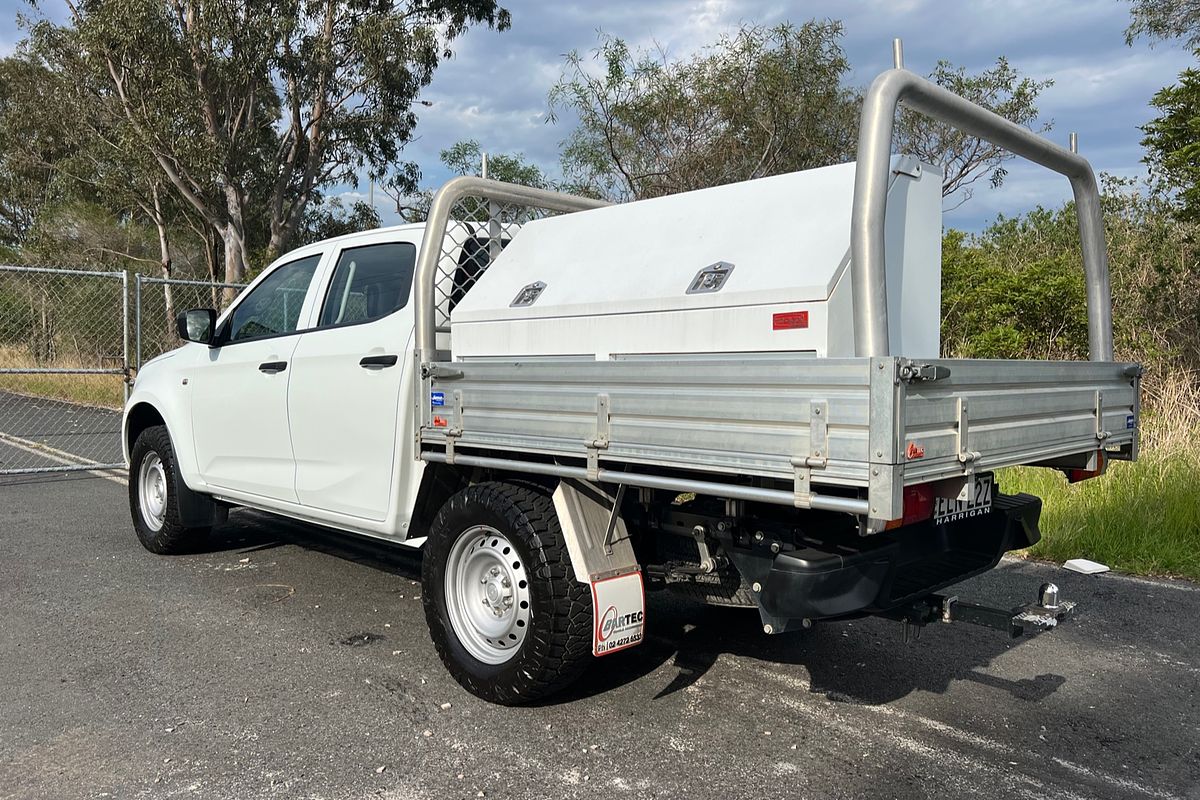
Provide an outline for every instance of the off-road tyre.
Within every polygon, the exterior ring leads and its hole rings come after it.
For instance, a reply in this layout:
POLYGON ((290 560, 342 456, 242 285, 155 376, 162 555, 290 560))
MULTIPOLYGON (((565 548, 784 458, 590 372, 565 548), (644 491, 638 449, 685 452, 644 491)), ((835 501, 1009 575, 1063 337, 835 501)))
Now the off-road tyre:
POLYGON ((475 484, 453 495, 437 515, 424 548, 422 572, 424 610, 434 646, 452 676, 471 693, 494 704, 517 705, 542 699, 564 689, 583 672, 591 658, 593 615, 589 587, 576 581, 565 542, 550 496, 536 488, 501 482, 475 484), (449 558, 459 538, 479 536, 479 526, 491 527, 507 538, 528 582, 529 613, 528 630, 506 662, 493 665, 474 657, 456 634, 448 607, 447 585, 455 582, 447 573, 449 558))
POLYGON ((212 527, 185 527, 180 521, 178 502, 177 472, 174 452, 166 426, 159 425, 147 428, 139 434, 131 450, 128 488, 131 517, 139 540, 148 551, 158 554, 175 554, 191 552, 202 546, 212 527), (146 487, 140 477, 143 466, 155 457, 161 465, 163 484, 165 491, 161 521, 157 530, 143 509, 141 493, 146 487))

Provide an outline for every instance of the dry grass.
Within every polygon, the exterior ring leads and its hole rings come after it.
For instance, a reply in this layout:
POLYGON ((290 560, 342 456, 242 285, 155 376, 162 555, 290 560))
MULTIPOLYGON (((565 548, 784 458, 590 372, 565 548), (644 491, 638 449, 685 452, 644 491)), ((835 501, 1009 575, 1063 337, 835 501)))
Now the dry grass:
MULTIPOLYGON (((91 406, 96 406, 120 410, 124 402, 124 386, 122 376, 109 374, 0 374, 0 390, 20 394, 59 399, 91 406)), ((90 369, 119 367, 119 364, 105 364, 85 362, 76 357, 61 357, 50 363, 38 363, 22 348, 0 347, 0 368, 58 368, 63 369, 86 368, 90 369)))

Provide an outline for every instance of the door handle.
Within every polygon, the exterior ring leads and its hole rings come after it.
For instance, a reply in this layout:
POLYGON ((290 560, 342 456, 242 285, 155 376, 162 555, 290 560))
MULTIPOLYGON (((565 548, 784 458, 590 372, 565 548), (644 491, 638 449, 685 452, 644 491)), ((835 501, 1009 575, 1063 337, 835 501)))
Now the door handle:
POLYGON ((394 366, 398 361, 398 355, 379 355, 375 356, 368 356, 364 357, 359 361, 359 365, 364 368, 385 368, 394 366))
POLYGON ((265 362, 260 364, 258 368, 262 372, 270 374, 275 374, 286 370, 287 366, 287 361, 272 361, 270 362, 265 362))

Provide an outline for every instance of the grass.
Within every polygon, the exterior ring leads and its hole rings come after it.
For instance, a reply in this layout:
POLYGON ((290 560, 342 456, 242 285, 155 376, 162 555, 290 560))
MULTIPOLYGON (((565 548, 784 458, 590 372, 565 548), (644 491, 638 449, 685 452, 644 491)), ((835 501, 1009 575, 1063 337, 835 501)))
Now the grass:
POLYGON ((1020 467, 1002 471, 997 480, 1005 492, 1023 491, 1043 498, 1042 541, 1025 552, 1029 557, 1059 562, 1078 557, 1089 558, 1121 571, 1145 575, 1184 577, 1200 581, 1200 387, 1181 378, 1181 385, 1168 390, 1165 397, 1151 398, 1157 411, 1144 415, 1142 422, 1143 448, 1136 463, 1114 462, 1104 476, 1071 485, 1057 471, 1020 467))

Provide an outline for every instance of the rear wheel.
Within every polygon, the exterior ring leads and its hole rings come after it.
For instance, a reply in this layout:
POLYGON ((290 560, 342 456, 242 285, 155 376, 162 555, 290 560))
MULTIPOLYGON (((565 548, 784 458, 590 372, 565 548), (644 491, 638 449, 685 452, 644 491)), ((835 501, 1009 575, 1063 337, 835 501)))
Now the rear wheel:
POLYGON ((591 653, 592 611, 588 587, 576 581, 551 499, 538 489, 497 482, 477 484, 455 494, 440 511, 431 528, 423 559, 424 608, 435 647, 454 678, 471 693, 492 702, 515 704, 533 701, 564 688, 585 668, 591 653))
POLYGON ((138 435, 130 454, 129 497, 131 514, 138 537, 146 549, 158 554, 171 554, 190 551, 201 544, 211 529, 207 527, 186 527, 181 524, 178 511, 178 490, 176 480, 175 458, 169 435, 165 426, 148 427, 138 435))

